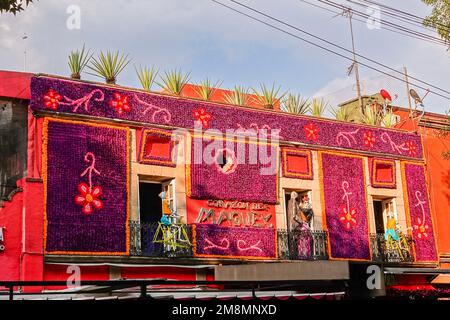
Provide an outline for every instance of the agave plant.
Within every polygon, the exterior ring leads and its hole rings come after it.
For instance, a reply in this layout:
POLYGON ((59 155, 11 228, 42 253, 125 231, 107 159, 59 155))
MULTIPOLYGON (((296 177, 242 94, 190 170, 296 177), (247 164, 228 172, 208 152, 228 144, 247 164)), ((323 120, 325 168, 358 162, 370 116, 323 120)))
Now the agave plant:
POLYGON ((333 108, 331 109, 331 113, 334 117, 337 120, 349 122, 350 121, 354 118, 354 115, 355 111, 351 110, 348 108, 343 107, 339 107, 337 108, 333 108))
POLYGON ((306 114, 310 107, 310 103, 309 99, 305 98, 304 99, 301 95, 297 95, 289 94, 283 101, 283 103, 281 107, 282 111, 289 112, 295 114, 299 114, 301 115, 306 114))
POLYGON ((165 72, 164 75, 160 76, 162 83, 157 83, 161 88, 173 94, 177 95, 181 95, 183 88, 188 82, 190 78, 190 72, 188 73, 184 73, 180 70, 171 70, 173 71, 165 72))
POLYGON ((151 68, 146 67, 142 67, 140 66, 138 70, 135 66, 135 69, 140 82, 143 89, 147 91, 150 91, 153 84, 159 71, 159 70, 154 67, 156 66, 152 66, 151 68))
POLYGON ((237 105, 244 106, 248 105, 249 95, 249 90, 241 86, 235 86, 234 90, 230 93, 225 95, 225 100, 227 103, 237 105))
POLYGON ((369 105, 366 105, 364 109, 364 113, 362 117, 362 121, 364 124, 373 125, 377 125, 380 123, 381 119, 380 120, 380 115, 376 109, 369 105))
POLYGON ((86 52, 84 43, 81 51, 77 50, 75 51, 71 51, 68 57, 68 63, 71 73, 71 78, 76 79, 80 79, 82 70, 84 69, 89 62, 92 57, 93 53, 92 55, 89 48, 86 52))
POLYGON ((206 78, 206 79, 197 84, 196 93, 204 100, 210 100, 212 96, 216 90, 221 85, 222 81, 218 81, 214 84, 209 80, 211 79, 206 78))
POLYGON ((106 83, 111 84, 115 84, 117 77, 124 69, 130 61, 130 59, 128 59, 128 55, 121 54, 119 58, 119 51, 114 52, 107 51, 106 55, 102 50, 97 58, 93 57, 90 65, 87 67, 92 70, 89 74, 105 79, 106 83))
POLYGON ((262 105, 267 109, 273 109, 275 105, 279 103, 281 99, 285 96, 286 93, 279 94, 279 92, 281 88, 279 86, 276 90, 275 85, 274 83, 271 88, 267 88, 265 84, 260 84, 260 91, 256 90, 252 88, 253 92, 255 93, 257 102, 262 105))
POLYGON ((329 106, 329 103, 322 98, 318 99, 319 98, 314 98, 309 108, 312 116, 318 117, 322 117, 322 116, 325 111, 329 106))
POLYGON ((393 127, 396 123, 395 117, 391 109, 387 111, 386 112, 381 118, 381 125, 385 127, 389 128, 393 127))

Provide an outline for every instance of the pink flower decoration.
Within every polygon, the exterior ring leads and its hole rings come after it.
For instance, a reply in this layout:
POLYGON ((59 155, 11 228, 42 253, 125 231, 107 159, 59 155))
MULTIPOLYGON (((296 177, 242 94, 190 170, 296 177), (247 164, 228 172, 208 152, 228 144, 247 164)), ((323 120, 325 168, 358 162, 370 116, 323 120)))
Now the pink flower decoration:
POLYGON ((193 111, 193 115, 195 120, 196 125, 200 125, 204 128, 208 128, 208 123, 212 118, 211 114, 207 113, 204 108, 198 108, 193 111))
POLYGON ((44 103, 46 107, 53 110, 57 110, 59 103, 59 102, 62 98, 62 96, 57 93, 52 89, 50 89, 44 96, 44 103))
POLYGON ((350 212, 345 205, 341 208, 341 212, 339 216, 339 222, 340 220, 342 224, 343 223, 346 229, 349 230, 354 226, 355 226, 357 222, 356 219, 356 210, 353 208, 350 209, 350 212))
POLYGON ((410 141, 406 143, 406 147, 408 148, 408 155, 411 156, 415 156, 416 154, 416 147, 413 142, 410 142, 410 141))
POLYGON ((84 214, 89 215, 93 212, 94 208, 98 210, 103 209, 103 202, 97 197, 100 197, 102 193, 102 187, 98 186, 93 187, 91 191, 86 183, 79 183, 78 188, 79 193, 75 198, 75 204, 82 206, 82 210, 84 214))
POLYGON ((315 124, 311 122, 305 126, 304 125, 304 129, 306 136, 307 139, 310 140, 316 141, 318 138, 318 134, 319 130, 315 124))
POLYGON ((131 107, 128 100, 128 97, 120 94, 118 93, 114 93, 113 96, 113 100, 110 100, 109 103, 110 106, 116 109, 116 112, 120 115, 131 110, 131 107))
POLYGON ((364 142, 365 146, 372 148, 373 148, 376 141, 376 140, 372 132, 370 131, 368 131, 364 133, 364 142))

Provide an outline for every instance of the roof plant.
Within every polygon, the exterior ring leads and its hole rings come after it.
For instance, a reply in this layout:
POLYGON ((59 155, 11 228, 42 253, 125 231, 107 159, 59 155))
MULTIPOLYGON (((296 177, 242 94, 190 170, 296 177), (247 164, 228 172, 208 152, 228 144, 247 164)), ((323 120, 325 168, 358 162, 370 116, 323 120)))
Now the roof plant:
POLYGON ((309 99, 305 98, 298 94, 296 95, 292 94, 288 94, 288 96, 284 99, 282 104, 281 106, 281 110, 287 112, 295 114, 303 115, 306 114, 309 109, 310 105, 310 103, 309 99))
POLYGON ((267 109, 274 109, 275 105, 279 104, 280 100, 284 97, 286 93, 284 93, 280 94, 280 87, 276 88, 275 89, 275 84, 272 84, 272 87, 268 87, 267 88, 265 84, 260 84, 260 90, 252 89, 256 96, 256 101, 267 109))
POLYGON ((225 95, 225 100, 227 103, 237 105, 244 106, 248 105, 249 95, 249 90, 245 88, 242 86, 235 86, 234 90, 229 93, 225 95))
POLYGON ((353 117, 353 115, 354 111, 353 111, 348 108, 343 107, 339 107, 337 108, 333 108, 331 109, 331 113, 337 121, 338 120, 343 121, 350 122, 353 117))
POLYGON ((377 111, 376 109, 369 105, 366 105, 364 111, 363 118, 362 116, 362 121, 364 124, 371 125, 378 125, 380 122, 381 121, 380 116, 377 111))
POLYGON ((92 57, 91 62, 87 67, 93 71, 88 73, 101 78, 104 78, 106 83, 111 84, 115 84, 118 76, 124 69, 128 64, 130 60, 127 55, 121 54, 119 57, 119 51, 113 52, 107 51, 106 55, 102 50, 97 58, 92 57))
POLYGON ((81 77, 81 73, 86 66, 89 62, 92 57, 93 53, 92 55, 89 48, 86 52, 84 43, 81 51, 77 50, 75 51, 71 51, 68 57, 68 62, 69 68, 71 72, 71 78, 76 79, 80 79, 81 77))
POLYGON ((211 98, 214 93, 217 89, 221 85, 222 81, 218 81, 214 84, 212 84, 211 79, 207 78, 198 83, 197 86, 196 91, 200 98, 207 101, 207 100, 211 100, 211 98))
POLYGON ((310 111, 312 116, 318 117, 322 117, 322 116, 325 111, 329 106, 329 103, 322 98, 314 98, 310 106, 310 111))
POLYGON ((176 70, 166 71, 163 73, 165 74, 160 76, 162 83, 157 83, 161 88, 175 95, 181 95, 184 87, 188 82, 190 78, 190 73, 184 73, 180 70, 176 70))
POLYGON ((145 67, 140 66, 139 68, 135 68, 135 70, 141 85, 144 90, 149 91, 150 91, 153 84, 154 83, 159 71, 154 65, 150 68, 145 66, 145 67))

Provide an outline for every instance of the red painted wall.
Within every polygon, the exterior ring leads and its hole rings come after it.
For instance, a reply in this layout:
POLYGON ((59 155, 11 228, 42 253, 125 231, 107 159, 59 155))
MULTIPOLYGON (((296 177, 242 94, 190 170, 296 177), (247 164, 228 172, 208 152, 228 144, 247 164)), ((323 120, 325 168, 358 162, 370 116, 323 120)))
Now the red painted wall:
MULTIPOLYGON (((109 266, 80 266, 80 280, 83 281, 95 280, 99 281, 110 280, 109 270, 109 266)), ((67 272, 69 265, 65 265, 45 264, 44 267, 43 280, 48 281, 67 281, 72 274, 67 272)), ((67 289, 67 286, 50 286, 44 288, 50 290, 56 290, 67 289)))
POLYGON ((31 73, 16 72, 0 70, 0 97, 9 97, 19 99, 30 99, 30 83, 32 75, 31 73))
POLYGON ((145 279, 160 278, 182 280, 196 280, 196 270, 193 268, 162 267, 161 267, 122 267, 121 272, 122 278, 127 279, 145 279))

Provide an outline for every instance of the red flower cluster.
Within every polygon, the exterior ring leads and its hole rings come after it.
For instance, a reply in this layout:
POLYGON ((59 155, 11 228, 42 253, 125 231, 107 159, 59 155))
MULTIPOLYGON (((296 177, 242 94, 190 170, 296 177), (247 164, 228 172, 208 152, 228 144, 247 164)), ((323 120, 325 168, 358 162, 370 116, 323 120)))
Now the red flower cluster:
POLYGON ((368 131, 364 133, 364 142, 365 146, 372 148, 373 148, 376 141, 376 140, 372 132, 370 131, 368 131))
POLYGON ((417 233, 417 237, 420 239, 424 238, 428 238, 428 235, 427 231, 429 228, 428 224, 424 224, 423 221, 419 218, 417 218, 417 224, 414 225, 413 228, 417 233))
POLYGON ((125 112, 131 111, 131 107, 128 100, 128 97, 120 94, 118 93, 114 93, 113 96, 113 100, 109 100, 109 105, 115 109, 119 115, 121 115, 125 112))
POLYGON ((52 89, 50 89, 44 96, 44 103, 47 108, 49 108, 53 110, 57 110, 59 103, 59 102, 62 98, 62 96, 60 95, 52 89))
POLYGON ((80 194, 75 197, 75 204, 82 206, 82 210, 84 214, 89 215, 93 212, 94 208, 98 210, 103 208, 103 202, 97 197, 100 197, 102 193, 102 189, 99 185, 94 187, 90 190, 89 186, 85 183, 80 183, 78 186, 78 190, 80 194))
POLYGON ((206 112, 204 108, 198 108, 193 111, 193 115, 195 120, 196 125, 201 125, 204 129, 208 128, 209 122, 212 118, 211 114, 206 112))
POLYGON ((304 126, 304 130, 306 135, 306 138, 309 140, 316 141, 318 138, 318 134, 319 130, 315 124, 311 122, 304 126))

